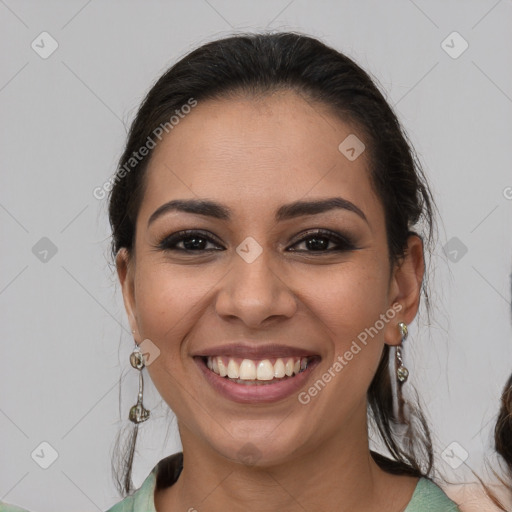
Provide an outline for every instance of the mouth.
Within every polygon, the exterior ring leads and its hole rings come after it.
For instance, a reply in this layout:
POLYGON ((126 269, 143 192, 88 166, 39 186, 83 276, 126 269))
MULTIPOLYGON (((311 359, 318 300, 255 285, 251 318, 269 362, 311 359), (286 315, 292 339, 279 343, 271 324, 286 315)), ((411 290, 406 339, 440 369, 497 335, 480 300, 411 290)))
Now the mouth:
POLYGON ((217 356, 205 356, 203 360, 209 370, 222 377, 225 377, 239 384, 250 385, 264 385, 290 378, 306 370, 314 357, 300 357, 274 358, 257 360, 217 356))
POLYGON ((195 356, 194 360, 210 385, 225 397, 237 402, 246 403, 266 403, 278 401, 288 397, 298 391, 305 383, 314 368, 320 361, 320 357, 316 355, 302 356, 272 357, 256 359, 222 355, 210 355, 206 356, 195 356))

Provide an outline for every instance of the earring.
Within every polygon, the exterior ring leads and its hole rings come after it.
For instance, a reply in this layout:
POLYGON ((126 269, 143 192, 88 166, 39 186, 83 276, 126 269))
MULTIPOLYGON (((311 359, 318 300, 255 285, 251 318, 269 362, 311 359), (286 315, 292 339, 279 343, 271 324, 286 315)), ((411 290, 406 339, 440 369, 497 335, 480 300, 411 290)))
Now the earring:
POLYGON ((395 363, 397 383, 397 387, 396 391, 397 397, 397 409, 396 413, 398 418, 398 422, 402 424, 406 423, 404 412, 405 401, 402 392, 402 386, 408 380, 409 372, 403 364, 402 355, 402 345, 408 336, 408 329, 406 324, 401 321, 398 325, 401 337, 401 341, 400 345, 396 347, 395 358, 395 363))
MULTIPOLYGON (((131 366, 139 371, 139 389, 137 403, 129 409, 129 420, 134 423, 130 437, 128 440, 129 451, 125 456, 125 463, 128 467, 128 471, 125 476, 124 481, 124 485, 128 492, 131 492, 133 485, 131 479, 132 464, 134 455, 137 438, 138 434, 139 424, 145 421, 149 418, 149 411, 143 407, 143 382, 142 369, 144 368, 145 364, 143 356, 137 343, 136 346, 130 356, 130 362, 131 366)), ((131 332, 135 333, 135 329, 131 332)))
POLYGON ((143 381, 142 370, 145 365, 143 356, 138 345, 130 355, 130 360, 131 366, 139 371, 139 389, 137 403, 131 407, 129 414, 129 420, 138 425, 138 424, 148 419, 150 414, 149 410, 145 409, 142 402, 143 398, 143 381))
POLYGON ((398 367, 396 371, 397 378, 400 383, 405 383, 409 375, 409 371, 403 364, 401 346, 403 342, 407 339, 408 335, 408 329, 406 324, 401 321, 398 325, 400 331, 401 337, 401 345, 396 347, 396 360, 398 367))

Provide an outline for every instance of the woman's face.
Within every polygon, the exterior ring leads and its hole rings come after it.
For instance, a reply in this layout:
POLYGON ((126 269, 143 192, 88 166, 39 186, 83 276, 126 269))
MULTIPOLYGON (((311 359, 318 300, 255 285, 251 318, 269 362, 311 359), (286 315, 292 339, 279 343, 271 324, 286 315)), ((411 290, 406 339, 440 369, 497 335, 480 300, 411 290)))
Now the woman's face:
POLYGON ((259 100, 245 98, 201 102, 156 146, 147 171, 147 186, 136 223, 135 260, 121 249, 117 262, 126 308, 136 340, 150 356, 147 369, 158 391, 177 416, 183 444, 191 443, 235 460, 261 464, 279 463, 317 448, 327 440, 366 435, 366 392, 377 369, 384 343, 397 344, 400 340, 397 322, 410 322, 416 313, 422 270, 405 264, 399 270, 390 268, 383 207, 370 184, 365 151, 355 158, 363 146, 354 145, 354 134, 364 143, 364 137, 322 107, 291 92, 281 92, 259 100), (189 206, 154 213, 169 202, 178 200, 189 206), (180 240, 169 240, 171 234, 193 229, 180 240), (337 199, 337 207, 323 208, 321 201, 337 199), (306 370, 289 376, 307 363, 306 370), (198 207, 199 201, 208 201, 209 206, 198 207))

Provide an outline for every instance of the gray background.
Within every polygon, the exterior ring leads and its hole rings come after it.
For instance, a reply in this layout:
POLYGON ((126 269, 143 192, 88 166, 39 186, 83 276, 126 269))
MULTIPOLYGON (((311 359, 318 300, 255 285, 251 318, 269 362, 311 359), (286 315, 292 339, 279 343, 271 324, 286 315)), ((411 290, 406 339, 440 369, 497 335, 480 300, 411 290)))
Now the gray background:
MULTIPOLYGON (((92 192, 113 174, 131 118, 151 83, 173 62, 201 43, 241 30, 288 29, 309 33, 347 53, 376 78, 406 129, 431 180, 443 220, 434 261, 434 323, 429 331, 421 319, 413 324, 405 348, 406 362, 430 419, 440 473, 456 481, 471 480, 468 467, 481 471, 499 404, 499 394, 512 368, 509 273, 512 265, 512 182, 510 144, 512 133, 512 70, 510 65, 512 3, 506 0, 454 1, 239 1, 229 0, 153 1, 0 1, 1 66, 0 95, 2 136, 0 197, 1 251, 0 295, 2 360, 0 395, 0 499, 37 511, 104 510, 119 500, 110 475, 110 458, 116 433, 127 421, 128 408, 135 402, 138 379, 127 358, 133 345, 116 276, 108 261, 109 235, 105 201, 94 199, 92 192), (45 30, 60 46, 45 60, 30 45, 45 30), (446 52, 441 43, 456 30, 470 46, 455 59, 446 52), (469 455, 456 470, 440 455, 454 441, 469 455), (53 451, 59 456, 46 470, 39 466, 53 451), (58 252, 40 252, 49 247, 48 237, 58 252)), ((133 478, 137 487, 159 459, 180 449, 174 419, 145 374, 145 404, 153 413, 139 435, 133 478), (165 436, 170 421, 170 437, 165 436)), ((464 48, 459 36, 446 40, 453 54, 464 48)))

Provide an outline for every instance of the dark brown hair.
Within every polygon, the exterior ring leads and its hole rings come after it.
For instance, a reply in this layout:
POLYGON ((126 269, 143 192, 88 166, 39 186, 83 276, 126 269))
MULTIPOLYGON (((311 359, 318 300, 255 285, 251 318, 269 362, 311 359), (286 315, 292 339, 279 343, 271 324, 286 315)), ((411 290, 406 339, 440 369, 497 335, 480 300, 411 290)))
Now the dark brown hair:
MULTIPOLYGON (((145 98, 132 124, 109 198, 109 214, 112 231, 112 258, 124 246, 133 257, 136 219, 144 193, 146 171, 151 152, 128 172, 126 164, 154 134, 158 127, 169 123, 169 118, 192 98, 197 102, 245 95, 263 95, 279 90, 292 90, 308 101, 324 105, 363 135, 369 160, 369 171, 373 187, 384 208, 390 263, 397 263, 404 255, 413 227, 420 227, 425 249, 431 253, 435 231, 434 203, 426 180, 413 149, 394 112, 369 75, 347 56, 314 38, 298 33, 285 33, 239 34, 204 44, 178 61, 157 80, 145 98)), ((410 401, 401 426, 393 411, 393 396, 388 366, 390 347, 385 345, 379 366, 368 390, 368 412, 391 457, 372 451, 372 456, 382 469, 391 473, 427 477, 432 473, 433 449, 429 429, 417 397, 415 407, 410 401)), ((119 489, 128 494, 131 490, 131 469, 135 440, 133 439, 124 460, 122 484, 118 478, 119 489)), ((427 271, 422 288, 428 312, 427 271)))
POLYGON ((495 445, 497 453, 501 456, 508 466, 509 475, 512 480, 512 374, 511 374, 504 388, 501 399, 501 406, 494 432, 495 445))

